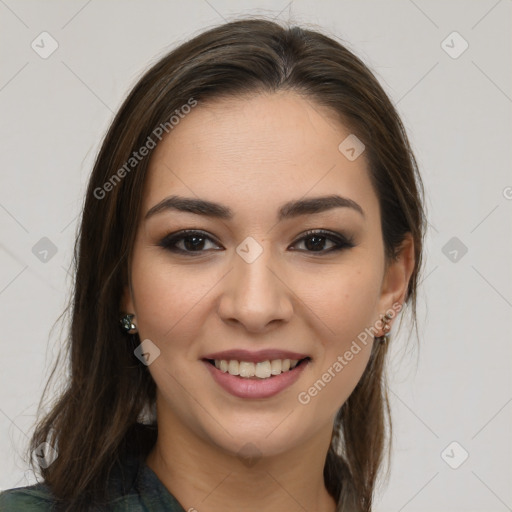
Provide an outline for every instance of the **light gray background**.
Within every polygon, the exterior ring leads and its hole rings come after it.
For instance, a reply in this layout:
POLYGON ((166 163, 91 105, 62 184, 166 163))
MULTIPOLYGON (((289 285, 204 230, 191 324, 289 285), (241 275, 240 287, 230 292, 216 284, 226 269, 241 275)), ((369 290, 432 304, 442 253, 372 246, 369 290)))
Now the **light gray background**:
MULTIPOLYGON (((122 99, 144 69, 167 50, 205 28, 245 13, 269 15, 301 24, 315 24, 344 40, 374 71, 400 111, 417 155, 425 183, 430 224, 426 243, 426 261, 419 306, 421 340, 409 339, 406 327, 394 341, 391 382, 394 423, 394 445, 390 481, 379 493, 375 511, 512 511, 512 387, 511 383, 512 329, 512 181, 511 0, 449 1, 239 1, 216 0, 170 1, 30 1, 0 0, 0 48, 1 167, 0 204, 1 241, 0 262, 1 350, 0 413, 0 489, 35 483, 19 455, 28 441, 40 395, 61 342, 58 328, 50 337, 50 331, 69 295, 70 278, 67 273, 84 190, 100 141, 122 99), (30 46, 46 30, 60 45, 48 59, 41 58, 30 46), (440 45, 455 30, 470 46, 459 58, 452 58, 440 45), (42 262, 31 250, 42 237, 49 237, 58 253, 42 262), (461 460, 464 449, 470 456, 458 469, 450 468, 461 460), (440 454, 453 440, 459 444, 452 450, 440 454), (460 247, 445 245, 456 236, 460 247), (460 243, 468 249, 462 255, 460 243)), ((452 35, 446 42, 454 53, 461 49, 463 42, 452 35)))

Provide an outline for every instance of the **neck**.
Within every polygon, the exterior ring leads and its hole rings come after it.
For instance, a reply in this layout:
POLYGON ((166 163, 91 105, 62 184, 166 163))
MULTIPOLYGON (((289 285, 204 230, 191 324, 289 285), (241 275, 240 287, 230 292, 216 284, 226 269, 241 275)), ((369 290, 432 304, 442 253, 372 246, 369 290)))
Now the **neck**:
POLYGON ((179 425, 166 423, 166 425, 159 424, 158 438, 145 463, 152 469, 164 485, 186 510, 195 510, 203 512, 227 512, 243 510, 250 512, 269 510, 336 512, 336 504, 325 488, 323 473, 325 459, 330 442, 332 426, 327 424, 324 430, 309 442, 288 452, 269 457, 260 457, 247 446, 248 457, 236 456, 192 434, 186 429, 180 429, 179 425))

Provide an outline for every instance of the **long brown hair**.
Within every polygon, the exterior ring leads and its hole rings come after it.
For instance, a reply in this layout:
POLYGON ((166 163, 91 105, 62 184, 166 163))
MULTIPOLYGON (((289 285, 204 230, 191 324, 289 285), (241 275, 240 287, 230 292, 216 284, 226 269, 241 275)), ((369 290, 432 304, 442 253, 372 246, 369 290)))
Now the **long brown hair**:
MULTIPOLYGON (((403 126, 393 105, 369 69, 341 43, 314 30, 297 27, 287 28, 261 18, 234 21, 206 31, 170 52, 145 73, 122 104, 105 137, 89 181, 74 258, 76 270, 73 297, 70 304, 71 324, 67 347, 70 366, 67 387, 36 426, 29 448, 30 453, 46 441, 58 451, 58 459, 40 472, 63 510, 77 512, 105 499, 107 482, 113 467, 127 451, 146 455, 156 439, 156 426, 141 423, 141 412, 154 405, 156 386, 147 368, 132 353, 141 340, 124 335, 118 326, 120 298, 129 272, 129 260, 139 219, 143 187, 152 149, 146 158, 132 162, 133 154, 155 137, 155 128, 163 126, 171 130, 169 120, 188 104, 266 91, 291 90, 327 107, 366 145, 370 176, 380 204, 386 260, 394 258, 407 232, 413 236, 416 263, 405 296, 416 322, 416 294, 424 234, 423 185, 403 126)), ((386 446, 389 412, 383 368, 388 345, 376 343, 363 377, 337 415, 324 470, 325 487, 338 503, 338 510, 370 511, 375 483, 386 446)))

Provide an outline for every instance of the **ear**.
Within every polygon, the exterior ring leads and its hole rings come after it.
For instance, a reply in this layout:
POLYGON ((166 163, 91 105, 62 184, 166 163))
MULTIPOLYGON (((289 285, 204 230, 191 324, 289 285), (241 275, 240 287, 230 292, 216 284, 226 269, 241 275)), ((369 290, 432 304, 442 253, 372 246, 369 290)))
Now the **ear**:
POLYGON ((135 311, 133 299, 130 287, 127 283, 123 289, 123 290, 120 302, 120 312, 126 313, 135 314, 135 311))
MULTIPOLYGON (((379 302, 379 314, 384 314, 387 310, 396 308, 396 304, 403 305, 407 292, 409 281, 415 266, 414 242, 411 233, 407 233, 404 240, 401 245, 395 258, 387 264, 381 288, 381 296, 379 302), (395 308, 391 307, 395 304, 395 308)), ((389 323, 390 327, 393 321, 393 319, 389 323)))

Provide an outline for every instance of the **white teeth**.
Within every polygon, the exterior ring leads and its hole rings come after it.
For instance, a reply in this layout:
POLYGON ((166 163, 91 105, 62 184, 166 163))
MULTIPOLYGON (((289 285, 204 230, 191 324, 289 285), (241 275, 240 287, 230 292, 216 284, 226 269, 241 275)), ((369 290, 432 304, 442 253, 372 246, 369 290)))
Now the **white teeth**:
POLYGON ((261 378, 267 378, 271 376, 271 364, 268 360, 263 362, 259 362, 256 364, 255 375, 256 377, 261 378))
POLYGON ((231 360, 214 360, 215 367, 225 373, 229 373, 232 375, 238 375, 244 378, 257 377, 261 379, 268 378, 272 376, 279 375, 292 369, 298 364, 299 360, 284 359, 284 360, 277 359, 272 361, 268 360, 256 363, 243 361, 231 360))
POLYGON ((228 364, 228 370, 231 375, 238 375, 239 373, 239 362, 235 360, 230 360, 228 364))
POLYGON ((282 361, 280 360, 274 360, 270 362, 271 366, 271 374, 274 375, 278 375, 281 373, 282 369, 282 361))
POLYGON ((242 377, 253 377, 255 374, 255 367, 254 363, 250 362, 241 361, 239 364, 239 375, 242 377))

